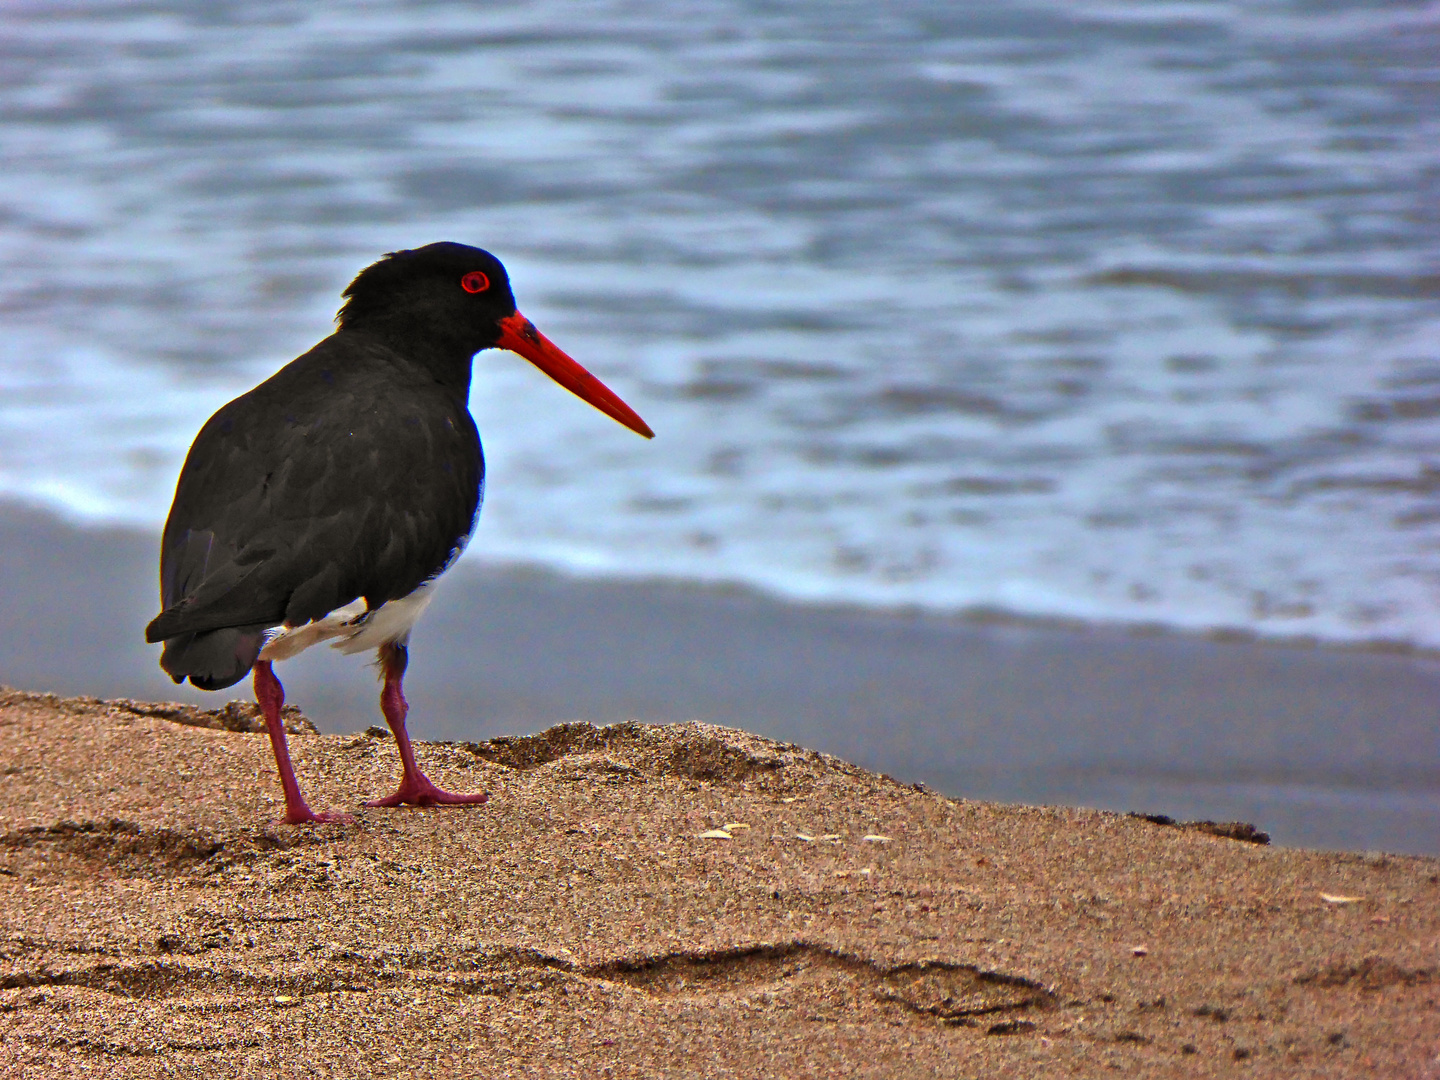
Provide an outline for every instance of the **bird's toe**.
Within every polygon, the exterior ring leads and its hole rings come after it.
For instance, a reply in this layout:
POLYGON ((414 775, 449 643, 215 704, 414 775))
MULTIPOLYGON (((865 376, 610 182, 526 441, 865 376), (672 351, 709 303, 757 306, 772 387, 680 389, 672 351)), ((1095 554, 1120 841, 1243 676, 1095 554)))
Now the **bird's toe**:
POLYGON ((371 808, 392 807, 403 805, 425 806, 446 805, 473 805, 488 802, 488 792, 468 794, 455 793, 439 788, 422 773, 412 777, 406 777, 393 795, 380 799, 370 801, 365 804, 371 808))

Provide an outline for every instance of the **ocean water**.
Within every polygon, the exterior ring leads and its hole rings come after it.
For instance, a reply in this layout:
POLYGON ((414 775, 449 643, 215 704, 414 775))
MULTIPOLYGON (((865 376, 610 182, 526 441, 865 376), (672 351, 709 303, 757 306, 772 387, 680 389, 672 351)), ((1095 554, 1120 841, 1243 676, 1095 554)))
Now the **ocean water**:
POLYGON ((472 404, 491 462, 488 501, 468 557, 529 562, 585 573, 741 582, 793 598, 1208 628, 1440 648, 1440 4, 1378 2, 755 2, 221 2, 43 3, 0 11, 0 490, 79 519, 160 525, 188 442, 211 411, 323 337, 349 277, 384 251, 449 238, 492 248, 509 265, 524 312, 637 408, 659 434, 647 445, 502 352, 478 357, 472 404))

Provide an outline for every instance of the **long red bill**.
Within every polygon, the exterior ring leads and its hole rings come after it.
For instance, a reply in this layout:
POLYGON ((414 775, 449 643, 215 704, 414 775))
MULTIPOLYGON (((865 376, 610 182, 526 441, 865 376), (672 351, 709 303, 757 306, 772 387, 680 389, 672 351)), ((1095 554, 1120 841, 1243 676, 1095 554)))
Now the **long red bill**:
POLYGON ((499 322, 501 333, 496 346, 516 353, 530 361, 556 382, 620 423, 646 438, 653 438, 653 431, 624 401, 595 376, 539 332, 531 322, 517 311, 499 322))

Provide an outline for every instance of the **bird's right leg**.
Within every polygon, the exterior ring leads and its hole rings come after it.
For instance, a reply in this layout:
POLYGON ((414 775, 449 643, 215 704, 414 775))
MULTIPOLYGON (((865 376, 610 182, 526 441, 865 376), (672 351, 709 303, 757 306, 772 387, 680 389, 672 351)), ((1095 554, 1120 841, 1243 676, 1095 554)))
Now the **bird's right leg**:
POLYGON ((392 796, 367 802, 369 807, 393 807, 405 804, 420 806, 480 804, 488 801, 488 793, 460 794, 440 789, 418 767, 406 726, 408 704, 403 693, 403 676, 408 663, 408 650, 403 643, 389 642, 379 648, 379 657, 384 679, 384 686, 381 697, 382 711, 395 737, 402 762, 403 774, 399 789, 392 796))
POLYGON ((287 809, 284 823, 289 824, 347 822, 355 820, 351 815, 330 813, 316 814, 308 805, 301 794, 293 771, 281 715, 284 698, 283 687, 274 673, 270 661, 257 661, 254 666, 254 686, 256 698, 262 709, 285 796, 287 809))

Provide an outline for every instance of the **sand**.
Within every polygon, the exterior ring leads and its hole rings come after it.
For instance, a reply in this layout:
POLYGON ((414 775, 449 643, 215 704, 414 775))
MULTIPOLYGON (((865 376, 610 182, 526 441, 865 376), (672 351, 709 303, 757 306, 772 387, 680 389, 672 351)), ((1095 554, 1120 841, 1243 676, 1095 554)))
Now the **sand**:
POLYGON ((313 735, 292 715, 292 753, 311 805, 355 811, 355 824, 284 828, 269 746, 248 714, 0 691, 0 912, 0 1075, 179 1076, 987 1077, 992 1076, 1440 1076, 1440 860, 1285 849, 1116 814, 957 801, 795 746, 708 724, 563 726, 529 737, 418 746, 421 763, 442 785, 491 792, 484 807, 365 810, 360 801, 390 792, 399 762, 389 737, 313 735))
MULTIPOLYGON (((466 741, 543 730, 562 721, 705 721, 799 743, 952 795, 996 801, 1052 803, 1254 821, 1282 845, 1440 855, 1440 659, 1169 634, 801 605, 742 591, 654 581, 588 580, 465 559, 446 576, 412 640, 406 684, 412 732, 423 738, 466 741)), ((174 686, 157 667, 159 647, 144 644, 143 627, 157 613, 157 536, 143 530, 80 528, 39 510, 0 501, 0 610, 12 632, 0 635, 0 683, 31 690, 159 700, 173 697, 212 708, 226 697, 174 686)), ((379 722, 376 685, 361 659, 314 648, 279 670, 290 696, 324 732, 341 735, 379 722)))

